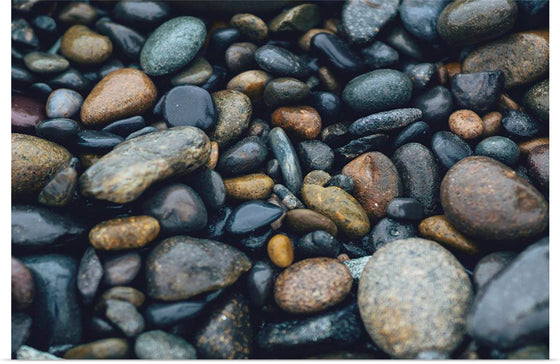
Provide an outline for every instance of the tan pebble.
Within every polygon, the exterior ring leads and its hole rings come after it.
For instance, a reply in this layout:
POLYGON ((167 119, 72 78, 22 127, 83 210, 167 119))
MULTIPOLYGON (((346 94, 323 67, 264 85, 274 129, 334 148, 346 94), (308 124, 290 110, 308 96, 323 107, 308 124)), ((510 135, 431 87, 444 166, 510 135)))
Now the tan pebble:
POLYGON ((504 111, 509 110, 513 110, 523 112, 525 111, 524 108, 514 101, 511 97, 506 94, 503 93, 499 95, 498 102, 498 107, 504 111))
POLYGON ((89 234, 89 238, 90 242, 95 249, 106 250, 116 250, 140 248, 152 241, 158 236, 160 229, 159 223, 155 218, 148 216, 135 216, 131 217, 117 218, 110 220, 104 221, 93 227, 89 234))
POLYGON ((239 91, 243 93, 249 97, 253 103, 261 100, 263 95, 264 89, 267 83, 271 80, 271 76, 264 71, 256 70, 250 70, 239 74, 232 78, 228 83, 226 87, 227 89, 239 91))
POLYGON ((502 117, 501 113, 497 112, 491 112, 486 114, 482 117, 482 121, 484 126, 484 130, 482 136, 485 137, 493 136, 498 134, 501 128, 501 121, 502 117))
POLYGON ((257 173, 230 178, 224 180, 224 183, 228 197, 241 200, 245 200, 264 199, 270 196, 275 182, 268 176, 264 174, 257 173))
POLYGON ((299 137, 305 139, 313 139, 317 137, 321 131, 321 118, 318 112, 313 107, 307 106, 287 106, 276 109, 271 116, 271 122, 273 126, 277 126, 283 128, 289 133, 294 134, 299 137))
POLYGON ((350 258, 347 254, 343 253, 337 256, 337 258, 338 261, 342 261, 341 262, 350 260, 350 258))
POLYGON ((277 266, 283 268, 290 266, 292 264, 294 257, 293 247, 290 239, 286 235, 282 234, 277 234, 270 239, 268 243, 267 248, 268 255, 271 261, 277 266))
POLYGON ((103 339, 85 344, 76 346, 66 352, 63 359, 121 359, 129 357, 129 345, 125 339, 117 338, 109 338, 107 339, 103 339))
POLYGON ((252 41, 259 43, 263 41, 267 38, 268 34, 268 27, 266 23, 260 18, 255 15, 246 13, 237 14, 232 17, 230 21, 230 25, 236 28, 244 35, 252 41))
POLYGON ((325 29, 316 28, 308 30, 304 35, 303 35, 299 38, 298 42, 298 46, 306 52, 310 50, 310 46, 311 40, 316 34, 323 33, 334 34, 331 30, 325 29))
POLYGON ((437 241, 449 249, 462 252, 471 255, 475 255, 479 253, 480 249, 477 244, 456 230, 446 218, 445 215, 435 215, 437 216, 432 216, 421 221, 418 228, 421 236, 437 241))
POLYGON ((98 64, 103 62, 109 58, 113 50, 112 44, 109 38, 94 32, 84 25, 74 25, 65 32, 62 38, 60 50, 63 55, 70 60, 80 64, 98 64))
POLYGON ((217 142, 213 141, 210 144, 210 155, 208 160, 206 164, 206 167, 210 169, 214 169, 216 167, 219 157, 219 147, 217 142))
POLYGON ((329 182, 331 178, 330 174, 322 170, 314 170, 310 172, 304 177, 303 184, 309 184, 323 186, 329 182))
POLYGON ((456 134, 462 138, 466 140, 476 139, 482 135, 484 130, 484 125, 481 118, 473 111, 464 109, 456 111, 450 115, 449 120, 449 126, 452 132, 456 134))
POLYGON ((542 138, 537 138, 522 142, 519 143, 518 146, 520 150, 521 154, 529 154, 531 150, 539 146, 544 145, 548 145, 549 143, 549 137, 540 137, 542 138))

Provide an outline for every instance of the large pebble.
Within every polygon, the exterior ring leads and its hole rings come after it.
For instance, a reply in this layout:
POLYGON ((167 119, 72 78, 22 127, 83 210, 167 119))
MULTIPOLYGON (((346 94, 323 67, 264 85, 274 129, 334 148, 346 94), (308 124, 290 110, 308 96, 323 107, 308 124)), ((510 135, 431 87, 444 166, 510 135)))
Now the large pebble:
POLYGON ((60 50, 65 57, 74 62, 87 65, 101 63, 108 59, 113 50, 113 45, 109 38, 94 32, 86 26, 82 25, 74 25, 67 30, 63 35, 60 50))
POLYGON ((399 4, 399 0, 392 0, 376 3, 374 6, 366 0, 352 0, 345 3, 342 12, 342 27, 352 43, 370 43, 383 27, 387 23, 395 17, 398 11, 399 4))
POLYGON ((69 67, 70 63, 63 57, 55 54, 39 52, 29 52, 24 58, 24 62, 28 69, 36 73, 43 74, 59 73, 65 70, 69 67))
POLYGON ((217 117, 215 130, 212 135, 212 140, 217 142, 220 147, 225 146, 238 139, 249 126, 252 113, 252 109, 251 100, 244 94, 235 90, 223 90, 213 93, 212 96, 216 110, 217 117))
POLYGON ((139 359, 162 360, 188 360, 197 358, 196 349, 190 344, 182 338, 160 330, 156 330, 152 331, 148 331, 141 334, 135 339, 134 352, 139 359))
POLYGON ((176 86, 166 94, 162 107, 162 114, 168 127, 185 126, 193 126, 205 130, 214 128, 216 121, 216 111, 212 97, 207 91, 199 87, 190 85, 176 86))
POLYGON ((408 125, 415 121, 419 120, 422 116, 422 110, 415 108, 405 108, 401 109, 397 109, 373 114, 361 118, 355 121, 350 125, 349 130, 351 134, 360 136, 398 129, 408 125))
POLYGON ((251 70, 240 73, 229 80, 226 87, 229 90, 234 90, 242 92, 250 98, 253 103, 258 102, 262 99, 264 90, 267 83, 271 80, 271 76, 267 73, 261 70, 251 70))
POLYGON ((23 133, 32 133, 36 126, 42 121, 46 120, 47 118, 44 111, 44 105, 36 99, 17 94, 13 94, 11 98, 11 122, 12 132, 23 133))
POLYGON ((536 84, 529 89, 524 96, 523 100, 525 105, 536 115, 543 121, 549 121, 549 80, 547 79, 536 84))
POLYGON ((304 32, 317 25, 320 20, 320 9, 318 5, 314 4, 302 4, 289 9, 282 12, 271 20, 268 24, 268 26, 271 32, 277 32, 281 33, 292 32, 304 32))
POLYGON ((451 81, 451 90, 459 108, 472 110, 480 114, 490 111, 496 102, 503 87, 504 81, 504 77, 502 71, 494 71, 490 72, 481 72, 465 74, 458 74, 453 77, 451 81))

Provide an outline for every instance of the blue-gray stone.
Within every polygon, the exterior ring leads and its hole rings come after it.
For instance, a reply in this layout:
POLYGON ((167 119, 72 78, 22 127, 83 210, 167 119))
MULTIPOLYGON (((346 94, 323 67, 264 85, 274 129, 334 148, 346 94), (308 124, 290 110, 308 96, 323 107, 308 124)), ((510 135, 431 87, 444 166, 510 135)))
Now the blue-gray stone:
POLYGON ((269 132, 268 139, 268 144, 279 164, 286 187, 293 193, 297 195, 302 187, 303 179, 300 164, 295 150, 292 144, 283 129, 279 127, 275 127, 269 132))
POLYGON ((463 159, 473 155, 472 150, 468 143, 455 134, 449 131, 439 131, 432 136, 431 149, 439 161, 445 168, 449 169, 456 163, 463 159))
POLYGON ((366 265, 371 257, 371 255, 345 261, 341 262, 347 266, 353 278, 353 279, 358 280, 361 278, 361 275, 366 265))
POLYGON ((206 36, 206 28, 204 23, 200 19, 188 16, 183 16, 174 18, 164 23, 153 32, 145 42, 140 55, 140 64, 142 68, 148 75, 155 76, 165 75, 173 72, 185 66, 193 59, 204 43, 206 36))
POLYGON ((347 0, 342 11, 342 25, 345 32, 352 43, 369 43, 379 32, 384 26, 387 23, 395 17, 397 13, 400 0, 387 0, 375 2, 364 0, 347 0))
POLYGON ((520 154, 520 150, 516 143, 508 138, 500 136, 492 136, 481 141, 475 148, 475 155, 483 155, 497 160, 511 167, 515 166, 515 165, 519 159, 520 154))
POLYGON ((406 73, 412 81, 414 90, 419 91, 425 88, 430 82, 436 71, 436 66, 432 63, 420 63, 412 66, 406 69, 406 73))
POLYGON ((507 110, 502 113, 502 119, 501 123, 506 135, 512 139, 518 141, 528 140, 537 136, 538 136, 542 128, 538 121, 536 120, 528 114, 514 110, 507 110))
POLYGON ((497 101, 504 85, 504 75, 502 71, 498 71, 471 73, 469 74, 458 74, 453 77, 451 81, 451 89, 458 108, 467 109, 472 110, 481 115, 492 110, 492 108, 497 101))
POLYGON ((402 108, 373 114, 359 119, 355 121, 350 125, 349 130, 351 134, 360 136, 370 134, 397 129, 408 125, 415 121, 419 120, 422 116, 422 110, 415 108, 402 108))
POLYGON ((75 115, 80 109, 83 102, 83 97, 77 92, 73 90, 62 88, 55 90, 48 96, 46 107, 46 113, 49 118, 70 118, 75 115))
POLYGON ((397 63, 399 60, 399 55, 397 51, 391 47, 384 43, 380 41, 374 41, 372 44, 365 47, 360 50, 360 53, 366 65, 372 69, 378 69, 385 68, 392 65, 397 63))
POLYGON ((31 52, 27 54, 23 59, 28 69, 34 72, 41 74, 49 74, 62 72, 68 68, 70 64, 68 60, 61 56, 56 54, 52 54, 43 52, 31 52))
POLYGON ((420 39, 430 42, 437 42, 439 38, 437 31, 437 22, 440 14, 446 6, 451 0, 432 0, 428 1, 424 0, 403 0, 399 10, 401 20, 405 28, 414 36, 420 39))
POLYGON ((262 69, 275 75, 282 76, 288 76, 298 78, 309 76, 311 70, 302 59, 284 48, 272 45, 266 45, 256 49, 254 56, 256 62, 262 69))

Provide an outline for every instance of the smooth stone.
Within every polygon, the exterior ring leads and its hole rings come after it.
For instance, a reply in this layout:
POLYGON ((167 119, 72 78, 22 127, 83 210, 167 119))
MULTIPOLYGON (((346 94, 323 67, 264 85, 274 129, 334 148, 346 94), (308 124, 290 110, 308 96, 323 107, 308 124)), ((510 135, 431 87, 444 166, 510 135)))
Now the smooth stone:
POLYGON ((448 0, 433 0, 428 3, 422 0, 403 0, 399 8, 399 15, 405 29, 417 38, 429 42, 437 42, 439 39, 439 35, 437 29, 437 23, 441 13, 450 1, 448 0))
POLYGON ((311 41, 314 36, 318 34, 323 33, 334 34, 334 32, 328 29, 322 28, 313 28, 311 29, 310 29, 306 32, 300 37, 299 38, 297 43, 298 43, 299 48, 306 52, 309 52, 311 48, 311 41))
POLYGON ((11 66, 11 78, 14 88, 24 88, 30 86, 35 80, 32 74, 25 69, 21 67, 15 66, 11 66))
POLYGON ((252 110, 251 100, 244 93, 234 90, 222 90, 212 94, 212 98, 215 106, 216 114, 216 127, 210 139, 217 142, 220 147, 224 147, 237 140, 247 129, 251 120, 252 110))
POLYGON ((216 125, 216 109, 212 98, 208 91, 196 86, 185 85, 175 87, 168 92, 163 103, 162 114, 168 127, 185 126, 193 126, 204 130, 211 129, 216 125))
POLYGON ((431 128, 426 122, 422 121, 417 121, 402 129, 394 139, 392 146, 394 150, 395 150, 406 144, 415 142, 424 145, 428 144, 431 139, 431 128))
POLYGON ((472 156, 473 153, 471 147, 462 139, 457 135, 448 131, 439 131, 433 135, 431 143, 431 149, 437 159, 446 169, 450 168, 462 159, 472 156))
POLYGON ((392 161, 400 176, 402 184, 403 196, 415 199, 423 205, 425 215, 428 216, 435 214, 439 209, 439 197, 440 173, 433 154, 428 148, 421 144, 417 143, 408 143, 397 149, 393 155, 392 161))
POLYGON ((160 76, 168 74, 178 70, 188 64, 195 56, 202 46, 207 35, 206 26, 200 19, 188 16, 180 16, 167 21, 161 25, 154 31, 150 35, 144 44, 140 56, 140 63, 141 67, 148 75, 155 76, 160 76))
POLYGON ((11 122, 12 132, 16 132, 31 133, 40 122, 46 120, 47 118, 44 112, 44 104, 34 99, 22 95, 14 94, 11 99, 11 122))
POLYGON ((297 148, 299 159, 304 170, 308 171, 313 170, 320 170, 329 171, 333 165, 334 159, 334 152, 328 145, 318 140, 309 140, 298 143, 297 148))
POLYGON ((162 3, 155 1, 145 1, 139 2, 128 0, 119 2, 114 6, 112 14, 118 21, 140 29, 151 29, 161 23, 171 15, 171 9, 167 3, 162 3))
POLYGON ((308 258, 321 257, 325 257, 336 258, 341 250, 340 244, 334 237, 326 231, 319 229, 313 229, 313 231, 305 235, 297 241, 295 249, 298 257, 308 258))
POLYGON ((134 352, 139 359, 160 360, 189 360, 197 358, 195 347, 182 338, 160 330, 155 330, 153 331, 148 331, 141 334, 136 338, 134 346, 134 352))
POLYGON ((70 3, 61 10, 58 19, 64 23, 77 24, 87 24, 92 22, 98 15, 96 9, 91 5, 87 3, 70 3))
POLYGON ((507 136, 516 141, 524 141, 535 137, 539 135, 542 128, 540 124, 528 114, 514 110, 507 110, 502 113, 501 124, 507 136))
POLYGON ((254 263, 252 268, 247 274, 247 278, 246 282, 247 286, 247 297, 251 306, 256 307, 262 307, 268 300, 271 295, 273 287, 275 270, 269 262, 264 260, 259 260, 254 263))
POLYGON ((76 137, 75 144, 80 151, 84 153, 97 154, 104 154, 110 151, 124 140, 124 138, 118 135, 108 132, 100 130, 95 130, 85 129, 77 132, 76 137))
POLYGON ((215 60, 223 61, 224 53, 227 49, 229 47, 242 39, 241 32, 237 28, 231 27, 222 28, 211 30, 211 34, 208 41, 208 45, 206 51, 206 56, 212 60, 217 59, 215 60))
POLYGON ((231 207, 226 205, 211 214, 210 214, 206 230, 206 233, 209 238, 215 239, 219 239, 223 237, 226 233, 226 224, 228 219, 233 211, 231 207))
MULTIPOLYGON (((99 72, 95 72, 91 71, 86 73, 86 77, 92 82, 96 82, 109 74, 109 73, 125 68, 124 64, 120 60, 116 59, 112 59, 104 63, 100 68, 99 72)), ((134 66, 130 68, 135 68, 134 66)))
POLYGON ((11 166, 12 175, 11 179, 12 187, 12 196, 17 199, 27 196, 36 194, 47 185, 51 177, 63 166, 70 160, 71 156, 67 150, 59 145, 43 139, 29 135, 12 133, 11 136, 12 159, 11 166))
POLYGON ((292 243, 289 237, 283 234, 276 234, 270 238, 267 244, 267 253, 270 260, 276 267, 284 268, 289 266, 293 263, 294 257, 294 248, 292 243))
POLYGON ((57 118, 40 122, 35 128, 37 136, 57 143, 69 145, 76 139, 76 136, 80 129, 79 124, 74 120, 66 118, 57 118))
POLYGON ((128 337, 135 337, 144 330, 145 322, 141 314, 136 310, 135 306, 126 301, 114 300, 107 300, 106 305, 105 316, 115 325, 128 337))
POLYGON ((267 83, 263 95, 266 106, 271 107, 285 106, 302 102, 310 95, 310 88, 303 82, 291 77, 283 77, 279 78, 276 78, 267 83))
POLYGON ((137 137, 145 135, 151 133, 156 132, 160 129, 158 129, 152 126, 146 126, 146 127, 131 133, 125 138, 125 140, 129 140, 137 137))
POLYGON ((371 152, 362 155, 350 162, 342 169, 342 173, 352 178, 354 185, 354 195, 366 212, 371 221, 379 220, 385 216, 388 203, 394 198, 400 196, 402 192, 402 187, 399 175, 397 170, 389 158, 383 154, 378 152, 371 152))
POLYGON ((131 68, 125 68, 113 72, 104 77, 92 90, 84 102, 81 109, 81 120, 87 126, 103 126, 113 121, 132 116, 142 114, 149 110, 155 102, 157 95, 157 90, 155 85, 146 74, 139 70, 131 68))
POLYGON ((359 203, 354 197, 338 187, 322 187, 317 185, 305 184, 300 191, 305 204, 310 208, 324 215, 332 220, 337 226, 340 231, 352 239, 366 235, 370 228, 370 223, 367 214, 359 203))
POLYGON ((188 84, 199 86, 204 84, 211 76, 213 71, 210 63, 202 57, 198 57, 193 60, 187 67, 187 68, 181 71, 171 78, 171 84, 175 86, 181 85, 188 84))
POLYGON ((346 175, 343 174, 333 175, 332 178, 323 186, 328 187, 333 186, 338 187, 342 189, 346 192, 350 194, 354 194, 354 182, 352 178, 346 175))
POLYGON ((404 106, 409 102, 412 96, 412 83, 408 77, 403 73, 395 70, 384 69, 369 72, 361 75, 353 79, 347 84, 342 93, 342 100, 354 111, 363 114, 393 109, 404 106))
POLYGON ((359 280, 365 267, 371 256, 367 255, 369 256, 365 256, 358 258, 348 260, 341 262, 347 266, 354 280, 359 280))
POLYGON ((239 43, 235 43, 228 47, 225 52, 225 63, 228 69, 235 74, 244 71, 248 70, 255 67, 256 63, 255 64, 254 54, 258 47, 255 44, 246 42, 241 42, 239 43))
POLYGON ((395 64, 399 61, 399 53, 394 49, 388 45, 380 41, 375 41, 372 43, 364 47, 360 50, 360 54, 363 59, 363 62, 371 69, 381 69, 386 68, 395 64))
POLYGON ((41 52, 29 52, 23 59, 25 64, 28 69, 36 73, 41 74, 49 74, 62 72, 68 68, 70 64, 64 57, 54 54, 47 53, 41 52))
POLYGON ((236 207, 227 220, 226 227, 227 231, 233 234, 245 234, 253 232, 268 225, 273 222, 282 215, 283 211, 281 208, 268 202, 260 201, 256 200, 243 203, 236 207))
POLYGON ((508 251, 497 251, 499 252, 490 253, 479 260, 474 269, 472 279, 477 292, 480 292, 481 288, 501 271, 515 258, 516 254, 508 251))
POLYGON ((266 23, 262 19, 257 16, 253 14, 245 13, 241 13, 233 16, 230 20, 229 24, 232 26, 237 28, 244 36, 257 43, 262 42, 267 39, 268 33, 268 28, 266 23))
POLYGON ((336 237, 338 231, 336 224, 329 218, 319 213, 312 210, 301 208, 294 209, 287 212, 285 222, 289 228, 298 233, 306 233, 318 230, 323 230, 336 237))
POLYGON ((281 127, 275 127, 268 133, 268 144, 279 164, 282 173, 284 184, 293 194, 298 194, 302 185, 302 173, 299 161, 295 150, 290 140, 281 127))
POLYGON ((480 245, 466 237, 454 228, 449 222, 444 215, 434 215, 421 221, 418 227, 419 232, 421 236, 439 243, 451 251, 462 253, 469 255, 476 255, 480 253, 480 245))
POLYGON ((254 171, 263 164, 266 159, 268 152, 266 147, 260 139, 259 137, 251 136, 241 140, 232 146, 220 155, 216 168, 222 175, 227 176, 238 175, 254 171))
POLYGON ((401 109, 397 109, 373 114, 366 116, 355 121, 349 126, 349 131, 352 135, 361 136, 398 129, 408 125, 415 121, 419 120, 422 116, 422 110, 415 108, 405 108, 401 109))
POLYGON ((250 70, 241 73, 230 79, 226 87, 229 90, 235 90, 243 93, 249 97, 253 103, 259 102, 262 98, 266 84, 271 80, 271 76, 266 72, 259 70, 250 70))
POLYGON ((454 227, 469 237, 481 239, 498 241, 529 238, 537 235, 548 227, 548 204, 542 194, 534 187, 508 167, 490 158, 482 156, 474 156, 465 159, 455 165, 446 174, 441 184, 441 195, 442 205, 446 217, 454 227))
POLYGON ((224 183, 226 191, 228 197, 239 200, 246 200, 265 199, 269 197, 272 192, 274 182, 268 175, 257 173, 256 174, 252 174, 225 179, 224 183))
POLYGON ((109 300, 116 300, 125 301, 129 303, 138 308, 143 304, 145 300, 145 296, 143 293, 132 287, 117 286, 109 289, 103 293, 99 301, 96 305, 94 309, 98 306, 101 308, 106 307, 106 302, 109 300))
POLYGON ((50 118, 70 118, 76 115, 80 109, 84 99, 78 92, 68 89, 57 89, 52 92, 47 99, 46 108, 46 115, 50 118))
POLYGON ((315 170, 310 172, 306 175, 304 179, 303 184, 310 184, 314 185, 325 186, 327 182, 328 183, 331 178, 330 174, 322 170, 315 170))
POLYGON ((70 69, 56 76, 48 81, 48 85, 49 85, 53 88, 66 88, 74 90, 79 92, 83 95, 88 93, 87 92, 91 89, 90 82, 84 75, 75 69, 71 68, 70 69))
POLYGON ((36 49, 39 45, 39 39, 33 29, 27 21, 23 18, 14 18, 11 23, 11 37, 12 41, 17 45, 23 46, 25 50, 26 49, 36 49))
POLYGON ((16 358, 19 360, 61 360, 62 358, 56 356, 48 353, 47 352, 43 352, 26 345, 22 345, 16 352, 16 358))
POLYGON ((475 151, 475 155, 487 156, 505 164, 511 167, 514 167, 519 159, 520 154, 520 150, 516 143, 508 138, 500 136, 493 136, 484 139, 476 145, 475 151))
POLYGON ((420 202, 413 198, 407 197, 396 197, 391 200, 387 205, 386 212, 388 217, 398 219, 416 221, 422 220, 425 216, 424 211, 424 206, 420 202))
POLYGON ((308 67, 299 56, 297 56, 288 50, 277 46, 269 45, 265 45, 258 48, 255 52, 254 56, 257 63, 263 70, 272 74, 280 76, 289 77, 302 78, 308 76, 311 70, 308 67))
POLYGON ((417 96, 412 101, 412 106, 421 110, 422 112, 422 120, 429 124, 431 126, 439 126, 448 120, 449 115, 452 113, 453 107, 453 97, 451 92, 446 88, 442 86, 437 86, 417 96))
POLYGON ((321 57, 327 60, 331 67, 340 72, 347 73, 358 73, 365 68, 363 63, 359 56, 340 38, 333 34, 323 33, 319 33, 311 38, 310 47, 313 51, 317 52, 321 57))
POLYGON ((549 195, 549 180, 550 176, 549 159, 549 144, 545 144, 532 148, 527 157, 527 163, 526 161, 529 176, 536 182, 538 188, 547 196, 549 195))
POLYGON ((412 222, 400 221, 389 218, 383 218, 376 224, 372 228, 367 237, 370 248, 373 252, 388 244, 398 240, 416 237, 417 235, 417 231, 416 227, 412 222))
POLYGON ((479 138, 483 134, 484 130, 484 124, 480 116, 473 111, 464 109, 462 110, 458 110, 451 114, 449 118, 449 127, 452 132, 461 138, 465 140, 471 140, 479 138))
POLYGON ((12 306, 17 310, 23 310, 32 305, 35 294, 35 289, 32 275, 28 268, 17 258, 11 257, 11 286, 12 306))
POLYGON ((283 205, 289 210, 304 208, 305 207, 301 201, 289 190, 285 186, 281 184, 275 184, 273 188, 273 193, 277 196, 281 203, 283 205))
POLYGON ((266 247, 267 243, 273 235, 273 229, 268 227, 264 227, 262 228, 239 237, 239 239, 236 243, 239 248, 248 253, 254 255, 261 256, 266 254, 266 247))
POLYGON ((126 340, 118 338, 109 338, 92 342, 74 347, 66 352, 63 359, 123 359, 129 357, 129 346, 126 340))
POLYGON ((311 93, 311 104, 317 111, 320 115, 323 122, 325 123, 329 123, 338 119, 342 110, 342 102, 339 96, 333 93, 324 91, 315 91, 311 93))
POLYGON ((351 290, 353 281, 348 268, 336 259, 321 257, 323 258, 311 258, 300 261, 292 265, 286 269, 277 277, 274 287, 274 298, 279 307, 287 312, 299 314, 308 314, 321 312, 342 302, 351 290), (312 296, 308 292, 313 292, 312 296))
POLYGON ((136 61, 139 57, 141 51, 146 39, 143 35, 132 29, 120 24, 110 21, 105 21, 101 20, 96 23, 96 30, 109 38, 119 53, 125 56, 125 58, 136 61))
POLYGON ((155 239, 159 233, 160 229, 159 221, 149 216, 131 216, 107 220, 99 223, 90 230, 89 235, 90 242, 95 249, 100 250, 122 250, 140 248, 144 246, 155 239))
POLYGON ((177 236, 163 240, 153 249, 148 256, 146 264, 146 278, 147 294, 152 298, 167 301, 185 300, 201 293, 212 291, 229 286, 235 282, 241 274, 250 269, 251 263, 245 255, 231 246, 211 240, 194 238, 186 236, 177 236))
POLYGON ((135 252, 127 253, 111 256, 103 262, 103 268, 104 269, 103 276, 103 281, 106 286, 120 286, 130 284, 137 277, 142 265, 142 259, 139 253, 135 252))
POLYGON ((14 353, 20 349, 27 340, 31 332, 32 318, 25 313, 21 312, 16 312, 11 314, 11 352, 14 353))
POLYGON ((141 116, 135 116, 115 121, 104 127, 102 130, 108 132, 118 135, 122 137, 125 137, 136 131, 137 131, 145 127, 146 125, 144 118, 141 116))
POLYGON ((204 168, 192 174, 189 179, 190 186, 195 190, 202 200, 207 209, 217 210, 224 205, 226 197, 226 191, 223 179, 218 172, 207 168, 204 168))
POLYGON ((368 333, 376 345, 394 358, 413 358, 425 350, 435 350, 449 355, 461 342, 465 333, 465 322, 472 296, 472 289, 470 281, 462 266, 453 255, 436 243, 428 240, 412 238, 394 242, 377 251, 369 260, 363 271, 359 282, 358 295, 358 304, 362 320, 368 333), (433 279, 434 274, 438 279, 433 279))
POLYGON ((389 136, 385 134, 374 134, 355 139, 346 144, 341 147, 335 149, 335 159, 342 163, 342 164, 347 163, 365 153, 371 151, 383 150, 388 145, 389 136))
POLYGON ((399 4, 399 0, 391 0, 377 3, 373 6, 365 0, 353 0, 345 3, 342 10, 342 27, 351 42, 360 44, 369 43, 374 39, 381 29, 397 15, 399 4))
POLYGON ((90 246, 84 253, 80 261, 77 274, 77 287, 85 303, 90 303, 95 296, 102 279, 103 273, 103 268, 94 248, 90 246))
POLYGON ((71 61, 85 65, 98 64, 103 62, 109 58, 113 51, 113 46, 111 40, 107 37, 94 32, 86 26, 82 25, 73 25, 63 35, 60 49, 62 54, 71 61))
POLYGON ((533 139, 523 142, 518 143, 518 146, 522 155, 528 155, 531 151, 533 149, 539 146, 544 145, 548 145, 550 142, 549 137, 540 137, 542 138, 537 138, 533 139))
POLYGON ((459 108, 472 110, 480 114, 490 111, 498 99, 503 87, 504 81, 504 74, 500 71, 494 71, 490 72, 482 72, 466 74, 458 74, 454 76, 451 81, 451 90, 459 108))
POLYGON ((60 345, 69 344, 73 345, 80 342, 82 334, 81 314, 78 302, 78 293, 76 287, 76 280, 78 265, 77 261, 69 256, 57 254, 48 254, 37 256, 27 256, 21 260, 33 274, 35 286, 34 312, 33 317, 34 328, 31 334, 32 341, 41 349, 46 349, 60 345), (59 312, 64 312, 63 316, 59 312))
POLYGON ((304 32, 316 26, 320 21, 320 9, 318 5, 312 4, 303 4, 291 8, 282 12, 271 20, 269 21, 268 26, 270 32, 277 33, 304 32))
POLYGON ((548 31, 529 31, 512 34, 481 46, 472 51, 464 60, 462 66, 463 73, 472 73, 484 71, 491 71, 500 70, 504 73, 505 79, 504 87, 507 89, 517 86, 527 84, 539 79, 547 73, 549 68, 549 36, 548 31))
POLYGON ((210 144, 206 135, 199 129, 187 126, 155 132, 129 140, 120 144, 90 167, 81 175, 80 180, 81 194, 117 203, 126 203, 132 201, 142 194, 146 188, 157 181, 174 175, 185 174, 199 167, 207 161, 210 151, 210 144), (157 172, 153 173, 156 166, 157 172))
POLYGON ((309 106, 285 106, 277 109, 271 114, 271 124, 275 127, 280 127, 290 134, 303 139, 313 139, 319 135, 322 126, 320 116, 316 110, 309 106))
POLYGON ((478 293, 473 303, 467 322, 467 331, 478 343, 501 349, 507 349, 523 345, 529 342, 547 338, 549 330, 549 248, 548 237, 530 246, 521 253, 512 261, 478 293))
POLYGON ((542 120, 546 122, 549 120, 549 80, 547 79, 537 83, 530 88, 525 94, 523 100, 523 104, 533 113, 542 120))
POLYGON ((295 350, 299 353, 302 350, 311 346, 343 347, 353 345, 363 333, 357 308, 354 303, 334 311, 306 317, 300 317, 287 321, 265 323, 258 331, 256 337, 256 343, 258 347, 266 352, 281 353, 291 352, 295 350))

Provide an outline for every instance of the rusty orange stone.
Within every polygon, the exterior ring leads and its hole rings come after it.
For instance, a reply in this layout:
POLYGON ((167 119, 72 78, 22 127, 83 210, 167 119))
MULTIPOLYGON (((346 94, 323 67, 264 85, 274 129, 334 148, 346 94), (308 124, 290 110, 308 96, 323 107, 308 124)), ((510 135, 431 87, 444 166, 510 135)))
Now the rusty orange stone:
POLYGON ((317 137, 321 131, 321 118, 318 112, 313 107, 307 106, 291 106, 287 107, 281 107, 277 109, 272 113, 271 120, 273 126, 280 127, 291 133, 296 135, 301 138, 306 139, 313 139, 317 137))
POLYGON ((268 255, 272 262, 277 266, 283 268, 287 267, 291 265, 294 259, 294 255, 293 246, 290 239, 286 235, 282 234, 277 234, 270 239, 268 243, 267 248, 268 255))
POLYGON ((449 120, 449 124, 451 131, 466 140, 476 139, 482 135, 484 131, 484 125, 481 118, 475 112, 471 110, 464 109, 456 111, 450 115, 449 120))
POLYGON ((452 250, 459 251, 471 255, 475 255, 480 253, 480 249, 475 242, 465 236, 455 229, 450 222, 446 219, 445 215, 435 215, 427 218, 421 221, 418 228, 421 236, 437 241, 446 247, 452 250))
POLYGON ((89 236, 90 242, 95 249, 106 250, 118 250, 139 248, 154 240, 158 236, 160 229, 159 222, 154 218, 150 216, 135 216, 131 217, 117 218, 110 220, 104 221, 98 224, 90 231, 89 236))
POLYGON ((539 146, 544 145, 549 145, 549 137, 539 137, 541 138, 537 138, 522 142, 519 143, 518 146, 522 155, 523 153, 524 155, 529 154, 531 150, 539 146))
POLYGON ((497 135, 500 130, 501 126, 501 121, 502 117, 501 113, 497 112, 491 112, 484 115, 482 118, 484 129, 482 136, 487 137, 497 135))

